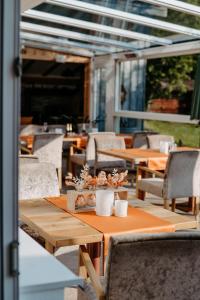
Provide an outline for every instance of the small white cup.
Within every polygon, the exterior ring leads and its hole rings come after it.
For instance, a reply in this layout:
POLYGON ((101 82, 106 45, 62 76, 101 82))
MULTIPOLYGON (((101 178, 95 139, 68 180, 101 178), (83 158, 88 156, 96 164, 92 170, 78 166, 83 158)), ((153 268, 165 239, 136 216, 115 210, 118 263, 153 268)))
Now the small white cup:
POLYGON ((128 206, 128 201, 126 200, 115 200, 115 216, 120 217, 125 217, 127 216, 128 206))

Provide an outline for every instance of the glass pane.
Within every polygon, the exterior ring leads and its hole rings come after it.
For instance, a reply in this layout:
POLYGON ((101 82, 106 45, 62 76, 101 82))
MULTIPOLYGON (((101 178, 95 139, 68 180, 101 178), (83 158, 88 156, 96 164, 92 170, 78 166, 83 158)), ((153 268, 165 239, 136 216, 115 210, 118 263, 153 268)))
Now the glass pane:
POLYGON ((192 98, 195 76, 197 60, 198 55, 189 55, 185 56, 180 56, 148 60, 146 65, 140 61, 136 62, 124 62, 120 64, 119 72, 121 87, 119 108, 123 110, 136 111, 144 111, 158 113, 166 113, 190 115, 191 109, 192 98))
POLYGON ((162 134, 173 135, 175 139, 177 144, 179 145, 195 147, 200 147, 200 127, 196 125, 191 124, 187 124, 175 123, 158 121, 150 120, 145 120, 144 123, 144 129, 147 130, 151 130, 162 134))

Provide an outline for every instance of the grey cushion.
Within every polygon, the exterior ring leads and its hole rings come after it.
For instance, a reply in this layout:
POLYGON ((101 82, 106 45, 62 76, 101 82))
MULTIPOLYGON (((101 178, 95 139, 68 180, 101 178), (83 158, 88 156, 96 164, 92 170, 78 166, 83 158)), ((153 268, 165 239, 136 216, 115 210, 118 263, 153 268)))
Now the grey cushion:
POLYGON ((113 132, 99 132, 95 133, 89 133, 89 137, 86 149, 86 160, 89 161, 94 161, 95 159, 95 140, 93 140, 97 137, 103 137, 108 138, 106 137, 111 137, 115 136, 115 133, 113 132))
POLYGON ((35 199, 39 198, 48 197, 60 196, 58 180, 56 169, 54 165, 49 163, 34 163, 30 164, 24 164, 20 165, 19 170, 19 200, 35 199))
POLYGON ((139 180, 137 183, 137 188, 140 190, 150 193, 159 197, 162 197, 163 185, 163 179, 159 178, 146 178, 139 180))
POLYGON ((95 137, 96 151, 96 168, 102 168, 106 167, 111 168, 126 168, 126 162, 125 160, 106 155, 100 154, 99 155, 98 150, 117 149, 125 149, 125 143, 124 139, 125 138, 113 136, 115 137, 95 137))
MULTIPOLYGON (((107 300, 118 300, 120 299, 127 300, 195 300, 200 299, 200 286, 199 282, 200 272, 200 232, 180 232, 178 233, 142 234, 134 234, 118 235, 111 237, 108 258, 108 262, 104 279, 104 287, 107 300)), ((97 299, 92 289, 87 286, 84 286, 90 299, 97 299)))
POLYGON ((43 134, 39 134, 35 135, 34 139, 33 148, 33 154, 37 156, 38 156, 40 162, 48 162, 54 164, 56 168, 61 168, 62 164, 62 155, 63 137, 65 137, 61 134, 51 133, 41 133, 43 134))
POLYGON ((148 147, 152 149, 159 149, 160 147, 160 142, 163 141, 170 142, 174 142, 174 138, 173 136, 165 135, 156 134, 154 135, 147 135, 147 137, 148 147))
POLYGON ((199 254, 200 248, 200 233, 177 233, 163 234, 134 234, 119 236, 113 236, 111 239, 106 276, 106 299, 113 300, 123 299, 124 300, 148 300, 152 299, 157 300, 193 300, 200 299, 200 286, 199 282, 200 272, 200 258, 199 254))

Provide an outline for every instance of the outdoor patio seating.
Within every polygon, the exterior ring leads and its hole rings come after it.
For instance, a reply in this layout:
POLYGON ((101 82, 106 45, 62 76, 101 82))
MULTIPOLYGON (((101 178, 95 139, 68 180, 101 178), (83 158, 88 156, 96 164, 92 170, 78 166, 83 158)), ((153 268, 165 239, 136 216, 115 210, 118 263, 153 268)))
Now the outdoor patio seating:
POLYGON ((62 186, 62 152, 63 140, 63 136, 62 134, 52 133, 41 133, 43 134, 38 134, 34 136, 33 150, 33 154, 37 156, 38 157, 40 162, 47 162, 51 163, 56 167, 58 174, 59 183, 60 189, 62 186))
POLYGON ((31 163, 29 164, 20 164, 19 173, 19 200, 27 200, 40 198, 47 197, 53 197, 60 196, 59 188, 58 179, 55 166, 50 163, 31 163))
MULTIPOLYGON (((73 154, 70 156, 71 168, 74 174, 75 173, 76 173, 75 167, 78 166, 82 166, 87 163, 90 166, 88 167, 94 168, 95 160, 95 142, 94 140, 95 138, 100 136, 104 138, 105 137, 111 137, 115 136, 115 133, 113 132, 99 132, 95 133, 89 133, 89 137, 86 149, 82 149, 78 148, 79 149, 83 152, 81 153, 77 153, 73 154)), ((77 148, 75 147, 73 146, 73 148, 77 148)))
POLYGON ((31 155, 20 155, 19 158, 19 165, 30 164, 35 163, 39 163, 39 160, 37 156, 31 155))
POLYGON ((112 136, 114 137, 106 136, 96 136, 94 140, 95 140, 96 149, 95 164, 95 172, 98 170, 111 170, 115 168, 120 169, 126 169, 126 161, 123 159, 113 157, 102 154, 101 154, 97 151, 107 149, 105 150, 114 149, 126 149, 124 138, 120 137, 112 136))
POLYGON ((141 234, 130 234, 112 237, 110 243, 108 258, 108 262, 105 277, 100 278, 96 275, 89 256, 84 246, 81 246, 81 257, 85 265, 91 281, 91 285, 85 282, 85 292, 89 299, 108 299, 112 300, 121 299, 134 300, 138 299, 147 300, 153 299, 156 300, 199 299, 200 289, 198 282, 200 270, 200 259, 199 255, 200 247, 200 234, 191 232, 190 233, 183 232, 179 233, 141 234))
POLYGON ((147 140, 148 148, 153 149, 159 149, 160 147, 160 142, 169 142, 174 143, 174 137, 169 135, 155 134, 157 135, 147 135, 147 140))
POLYGON ((168 210, 170 199, 172 202, 172 211, 175 211, 176 201, 177 198, 186 198, 193 197, 196 203, 195 208, 195 215, 197 216, 199 212, 200 182, 200 151, 196 150, 190 150, 188 151, 175 151, 170 153, 169 156, 165 172, 163 173, 144 167, 138 167, 137 184, 137 197, 142 200, 144 200, 146 192, 155 195, 164 199, 164 207, 168 210), (154 175, 157 177, 144 178, 140 178, 142 173, 149 173, 154 175))
POLYGON ((138 148, 147 149, 148 147, 147 139, 147 135, 154 135, 158 134, 156 132, 146 131, 137 131, 133 133, 133 143, 132 148, 138 148))

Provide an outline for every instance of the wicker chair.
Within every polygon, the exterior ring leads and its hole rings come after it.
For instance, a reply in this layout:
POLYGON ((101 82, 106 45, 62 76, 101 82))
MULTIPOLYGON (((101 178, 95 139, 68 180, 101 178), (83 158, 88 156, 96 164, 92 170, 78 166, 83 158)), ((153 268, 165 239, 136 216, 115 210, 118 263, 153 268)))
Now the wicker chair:
POLYGON ((96 274, 94 270, 89 256, 84 246, 81 246, 81 256, 91 280, 91 284, 85 283, 85 292, 89 300, 103 299, 116 300, 120 299, 129 300, 148 300, 152 299, 157 300, 180 300, 187 299, 194 300, 199 299, 200 291, 199 279, 200 273, 200 258, 199 254, 200 248, 200 232, 180 232, 178 233, 142 234, 130 234, 112 237, 110 243, 107 267, 105 275, 101 280, 96 274))

